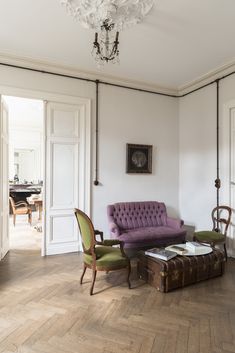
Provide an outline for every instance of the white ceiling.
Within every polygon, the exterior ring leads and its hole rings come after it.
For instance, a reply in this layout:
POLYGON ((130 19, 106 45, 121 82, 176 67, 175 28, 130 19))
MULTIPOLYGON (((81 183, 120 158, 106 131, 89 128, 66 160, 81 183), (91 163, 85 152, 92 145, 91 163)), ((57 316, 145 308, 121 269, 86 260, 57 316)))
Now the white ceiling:
POLYGON ((90 54, 94 35, 93 31, 84 29, 66 13, 65 9, 60 4, 60 0, 0 0, 0 55, 10 55, 48 62, 73 68, 82 71, 139 81, 150 84, 172 88, 177 88, 213 70, 233 61, 235 57, 235 48, 234 44, 235 32, 234 18, 235 14, 235 0, 155 0, 154 8, 146 18, 144 22, 120 33, 120 65, 109 64, 99 70, 90 54))

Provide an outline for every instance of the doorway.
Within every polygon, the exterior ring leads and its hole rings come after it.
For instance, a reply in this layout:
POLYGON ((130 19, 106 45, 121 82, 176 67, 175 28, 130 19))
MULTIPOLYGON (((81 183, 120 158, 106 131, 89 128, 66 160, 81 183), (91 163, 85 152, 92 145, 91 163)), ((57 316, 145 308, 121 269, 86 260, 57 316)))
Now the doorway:
MULTIPOLYGON (((44 173, 43 178, 43 232, 41 252, 41 256, 75 252, 82 249, 76 219, 74 215, 74 208, 79 208, 90 215, 90 164, 91 158, 90 154, 91 126, 91 103, 90 99, 74 96, 61 95, 47 92, 33 91, 16 88, 1 87, 3 96, 12 96, 40 100, 43 104, 43 162, 44 173)), ((9 145, 8 122, 8 106, 0 93, 0 256, 2 260, 9 250, 9 166, 8 155, 9 145)), ((16 164, 19 157, 19 151, 16 151, 16 164)), ((24 155, 23 159, 32 160, 32 158, 24 155)), ((13 171, 19 171, 17 164, 13 171)))
POLYGON ((43 230, 43 219, 42 215, 43 201, 43 177, 44 173, 43 166, 43 120, 44 112, 42 100, 31 99, 12 96, 3 96, 2 98, 7 108, 8 114, 8 157, 9 201, 9 250, 29 251, 40 254, 42 246, 43 230))

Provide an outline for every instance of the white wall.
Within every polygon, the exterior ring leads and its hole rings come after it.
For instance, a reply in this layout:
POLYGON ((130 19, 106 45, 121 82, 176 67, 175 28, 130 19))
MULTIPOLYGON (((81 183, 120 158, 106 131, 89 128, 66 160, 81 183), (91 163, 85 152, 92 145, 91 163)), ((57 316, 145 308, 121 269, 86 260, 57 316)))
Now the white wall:
POLYGON ((8 96, 4 96, 3 98, 7 105, 9 114, 9 179, 13 180, 15 175, 14 162, 14 151, 21 151, 21 155, 30 156, 31 154, 31 158, 24 158, 24 162, 20 166, 20 175, 17 175, 22 183, 24 179, 30 182, 32 181, 36 183, 43 178, 43 163, 42 159, 43 143, 43 102, 39 100, 35 100, 8 96), (28 153, 24 152, 28 151, 28 153))
POLYGON ((179 200, 181 215, 184 220, 186 225, 194 226, 198 229, 210 229, 211 225, 210 213, 216 202, 216 190, 214 186, 214 181, 216 178, 216 100, 216 90, 215 86, 210 86, 206 88, 180 99, 179 118, 180 161, 179 166, 180 173, 179 192, 179 200))
MULTIPOLYGON (((106 205, 112 202, 142 200, 158 200, 166 203, 170 215, 178 215, 178 176, 179 172, 178 163, 178 99, 171 98, 131 91, 113 87, 100 85, 100 117, 99 174, 100 186, 91 186, 92 190, 91 196, 92 200, 92 217, 96 228, 108 231, 106 211, 106 205), (153 144, 153 173, 149 175, 129 175, 125 174, 126 152, 126 143, 153 144)), ((88 98, 92 99, 92 149, 94 153, 95 123, 95 85, 91 83, 10 68, 0 67, 0 86, 10 86, 39 91, 43 91, 88 98)), ((92 179, 94 181, 94 163, 95 157, 93 152, 92 179)))
POLYGON ((105 86, 101 86, 100 91, 100 172, 99 177, 102 184, 95 189, 94 200, 94 213, 96 224, 101 227, 103 226, 101 220, 106 212, 106 208, 107 204, 117 202, 155 200, 162 201, 166 203, 170 215, 178 215, 178 101, 173 98, 162 97, 155 95, 126 90, 118 88, 105 86), (126 143, 143 144, 148 144, 153 145, 153 169, 152 174, 148 174, 138 175, 125 173, 126 165, 126 143))
POLYGON ((23 182, 23 178, 29 182, 33 181, 35 183, 43 179, 43 171, 42 148, 43 138, 42 129, 35 129, 28 127, 10 127, 9 132, 9 145, 10 149, 9 158, 9 162, 10 166, 9 175, 10 180, 13 180, 15 172, 14 169, 14 151, 32 151, 33 156, 31 162, 28 160, 31 164, 27 166, 26 159, 21 167, 22 177, 19 175, 20 182, 23 182))
MULTIPOLYGON (((180 145, 179 149, 180 155, 179 172, 179 195, 180 213, 186 224, 194 226, 198 230, 207 229, 211 229, 212 224, 211 217, 211 209, 216 206, 216 189, 213 182, 216 178, 216 84, 213 85, 180 99, 179 108, 179 124, 180 128, 179 132, 180 145)), ((229 107, 235 107, 235 75, 220 81, 220 122, 219 126, 220 142, 220 177, 222 182, 220 192, 220 204, 229 205, 234 208, 230 201, 229 188, 229 127, 229 107)), ((229 238, 230 254, 235 254, 235 232, 230 225, 229 238)))

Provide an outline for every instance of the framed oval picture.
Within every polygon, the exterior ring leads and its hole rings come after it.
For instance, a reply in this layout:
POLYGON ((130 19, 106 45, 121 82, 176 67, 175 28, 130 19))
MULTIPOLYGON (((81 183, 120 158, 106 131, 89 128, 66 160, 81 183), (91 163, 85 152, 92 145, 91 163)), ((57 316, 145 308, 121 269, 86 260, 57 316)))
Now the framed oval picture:
POLYGON ((152 173, 152 145, 129 144, 128 144, 126 146, 126 173, 152 173))

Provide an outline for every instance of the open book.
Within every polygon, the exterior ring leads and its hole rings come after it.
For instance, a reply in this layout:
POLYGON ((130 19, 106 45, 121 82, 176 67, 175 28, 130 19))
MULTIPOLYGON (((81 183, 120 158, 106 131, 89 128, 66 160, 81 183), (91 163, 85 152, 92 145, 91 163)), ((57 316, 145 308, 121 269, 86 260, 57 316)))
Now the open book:
POLYGON ((177 256, 177 253, 172 251, 167 250, 160 248, 151 248, 153 249, 146 250, 145 253, 146 255, 157 258, 163 260, 167 261, 176 256, 177 256))
POLYGON ((166 249, 177 253, 179 255, 183 255, 187 254, 188 250, 183 246, 177 245, 171 245, 166 248, 166 249))

